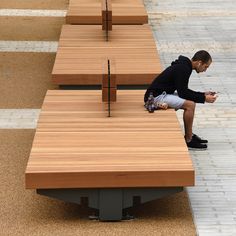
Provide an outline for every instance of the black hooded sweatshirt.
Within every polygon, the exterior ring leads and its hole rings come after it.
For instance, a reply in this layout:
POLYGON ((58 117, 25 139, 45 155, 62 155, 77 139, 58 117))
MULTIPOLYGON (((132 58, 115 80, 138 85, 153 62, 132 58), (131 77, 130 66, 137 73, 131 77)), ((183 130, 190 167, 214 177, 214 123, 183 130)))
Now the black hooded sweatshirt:
POLYGON ((204 103, 205 101, 205 94, 201 92, 197 92, 189 89, 188 86, 190 76, 192 72, 192 64, 190 59, 186 57, 182 56, 179 56, 179 58, 171 63, 171 66, 170 66, 164 70, 161 74, 157 76, 147 90, 144 96, 144 102, 146 102, 150 93, 152 92, 154 97, 161 95, 164 91, 168 94, 173 94, 177 89, 178 96, 184 99, 193 101, 197 103, 204 103))

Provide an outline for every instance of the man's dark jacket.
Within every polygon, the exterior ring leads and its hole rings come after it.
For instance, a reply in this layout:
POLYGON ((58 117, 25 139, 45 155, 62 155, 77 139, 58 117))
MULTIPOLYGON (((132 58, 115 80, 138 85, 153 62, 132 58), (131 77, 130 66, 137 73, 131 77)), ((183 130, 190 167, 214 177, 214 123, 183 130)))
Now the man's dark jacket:
POLYGON ((177 89, 178 96, 184 99, 193 101, 197 103, 204 103, 205 101, 205 94, 201 92, 197 92, 189 89, 188 86, 190 76, 192 72, 192 64, 190 59, 186 57, 182 56, 179 56, 179 58, 171 63, 171 66, 170 66, 163 71, 159 76, 157 76, 147 90, 144 97, 144 101, 146 102, 150 93, 151 92, 152 92, 154 97, 161 95, 164 91, 168 94, 173 94, 177 89))

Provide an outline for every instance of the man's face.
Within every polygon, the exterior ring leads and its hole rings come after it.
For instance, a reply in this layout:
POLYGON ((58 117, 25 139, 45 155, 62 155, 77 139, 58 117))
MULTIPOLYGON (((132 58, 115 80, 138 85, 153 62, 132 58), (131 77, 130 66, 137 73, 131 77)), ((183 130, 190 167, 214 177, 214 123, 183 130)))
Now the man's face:
POLYGON ((212 62, 210 59, 207 63, 203 63, 202 61, 198 61, 198 62, 196 69, 197 74, 198 73, 205 72, 208 68, 212 62))

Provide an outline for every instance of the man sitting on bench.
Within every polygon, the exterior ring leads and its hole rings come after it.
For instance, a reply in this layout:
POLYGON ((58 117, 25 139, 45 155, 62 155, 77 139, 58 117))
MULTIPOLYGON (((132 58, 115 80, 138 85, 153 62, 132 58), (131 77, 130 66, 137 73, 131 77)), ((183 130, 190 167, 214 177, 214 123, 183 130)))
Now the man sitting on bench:
POLYGON ((207 148, 207 140, 204 140, 192 133, 192 128, 196 103, 214 103, 217 97, 216 93, 211 91, 203 92, 197 92, 189 89, 188 86, 190 76, 193 69, 198 73, 205 72, 210 65, 212 61, 210 54, 206 51, 202 50, 195 53, 195 54, 191 60, 184 56, 179 56, 179 58, 171 63, 171 65, 163 71, 160 75, 156 77, 147 90, 144 97, 145 104, 149 99, 150 101, 150 96, 154 97, 154 107, 158 108, 158 105, 163 103, 168 104, 168 107, 176 109, 184 109, 183 117, 185 133, 185 137, 186 143, 189 148, 196 148, 203 149, 207 148))

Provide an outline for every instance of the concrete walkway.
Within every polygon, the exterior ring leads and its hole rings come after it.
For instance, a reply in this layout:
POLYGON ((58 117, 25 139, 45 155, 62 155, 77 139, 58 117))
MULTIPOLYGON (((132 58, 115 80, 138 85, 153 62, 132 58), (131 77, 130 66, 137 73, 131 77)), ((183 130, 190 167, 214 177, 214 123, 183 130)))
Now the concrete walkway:
MULTIPOLYGON (((157 0, 159 1, 146 0, 145 2, 149 15, 150 23, 153 29, 162 63, 165 67, 180 54, 191 57, 196 50, 203 49, 208 50, 211 54, 213 58, 213 64, 206 73, 199 75, 193 72, 190 87, 198 91, 211 90, 220 92, 219 100, 214 104, 197 105, 196 116, 194 126, 194 132, 209 140, 208 151, 190 151, 196 171, 196 186, 188 189, 190 199, 197 231, 200 236, 232 235, 236 235, 236 118, 236 84, 235 79, 236 69, 235 65, 236 61, 236 6, 233 1, 221 0, 214 1, 194 0, 157 0)), ((178 111, 178 116, 182 125, 182 112, 178 111)))
MULTIPOLYGON (((206 73, 198 75, 193 73, 190 85, 191 88, 201 91, 210 89, 221 92, 219 98, 215 104, 198 105, 196 112, 196 117, 194 125, 194 132, 209 140, 209 147, 207 151, 191 151, 191 155, 196 169, 196 186, 192 188, 187 189, 190 199, 197 231, 200 236, 236 235, 236 114, 236 85, 235 81, 236 45, 235 41, 236 37, 236 5, 230 0, 217 0, 213 1, 197 0, 145 0, 146 8, 148 11, 150 20, 163 66, 165 67, 180 54, 191 57, 196 50, 203 49, 207 50, 212 54, 213 60, 213 64, 206 73)), ((38 115, 41 110, 9 109, 0 111, 0 128, 35 128, 38 115)), ((56 51, 57 42, 48 42, 40 46, 40 42, 12 42, 0 41, 0 51, 30 51, 34 49, 51 52, 56 51)), ((14 11, 3 10, 0 14, 5 15, 18 14, 14 11)), ((178 116, 182 125, 182 112, 178 111, 178 116)), ((51 15, 47 12, 37 13, 43 15, 51 15)), ((22 11, 18 13, 23 14, 22 11)))

